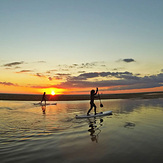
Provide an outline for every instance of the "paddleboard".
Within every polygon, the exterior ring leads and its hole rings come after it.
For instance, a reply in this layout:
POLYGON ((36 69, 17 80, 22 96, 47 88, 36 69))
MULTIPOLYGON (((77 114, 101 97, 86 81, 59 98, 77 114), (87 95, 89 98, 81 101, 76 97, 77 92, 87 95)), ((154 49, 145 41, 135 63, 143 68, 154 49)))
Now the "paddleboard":
MULTIPOLYGON (((45 106, 45 103, 44 103, 38 102, 40 103, 32 103, 35 105, 45 106)), ((46 105, 57 105, 57 103, 46 103, 46 105)))
POLYGON ((112 111, 106 111, 98 113, 95 115, 96 114, 82 115, 76 115, 76 119, 86 118, 97 117, 109 115, 112 115, 112 111))

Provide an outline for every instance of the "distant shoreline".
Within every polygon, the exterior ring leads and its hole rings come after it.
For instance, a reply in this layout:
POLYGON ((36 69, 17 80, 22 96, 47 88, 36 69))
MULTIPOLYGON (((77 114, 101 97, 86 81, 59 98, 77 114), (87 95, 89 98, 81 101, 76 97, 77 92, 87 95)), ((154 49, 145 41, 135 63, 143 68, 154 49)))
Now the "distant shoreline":
MULTIPOLYGON (((115 94, 102 94, 100 95, 101 99, 122 99, 139 98, 144 99, 159 98, 163 98, 163 91, 159 92, 153 92, 137 93, 133 93, 115 94)), ((0 93, 0 100, 23 101, 41 101, 42 95, 24 94, 10 94, 0 93)), ((47 95, 47 101, 71 101, 84 100, 88 100, 90 99, 90 95, 58 95, 50 96, 52 95, 47 95)), ((98 100, 98 97, 97 98, 98 100)))

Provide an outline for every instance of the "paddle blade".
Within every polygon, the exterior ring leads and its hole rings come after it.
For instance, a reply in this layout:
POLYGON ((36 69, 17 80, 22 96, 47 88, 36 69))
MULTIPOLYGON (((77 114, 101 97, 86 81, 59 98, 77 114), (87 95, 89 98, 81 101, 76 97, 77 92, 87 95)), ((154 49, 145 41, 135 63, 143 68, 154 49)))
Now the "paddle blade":
POLYGON ((103 104, 101 102, 100 107, 103 107, 103 104))

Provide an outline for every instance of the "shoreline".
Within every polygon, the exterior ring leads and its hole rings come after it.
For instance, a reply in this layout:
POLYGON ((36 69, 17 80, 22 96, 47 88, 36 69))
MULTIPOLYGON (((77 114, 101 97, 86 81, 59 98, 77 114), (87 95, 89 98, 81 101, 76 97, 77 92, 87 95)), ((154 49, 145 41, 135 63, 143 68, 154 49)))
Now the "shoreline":
MULTIPOLYGON (((115 94, 101 94, 100 97, 102 99, 126 99, 137 98, 144 99, 159 98, 163 98, 163 91, 159 92, 151 92, 137 93, 133 93, 115 94)), ((12 94, 0 93, 0 100, 20 101, 41 101, 42 97, 42 95, 24 94, 12 94)), ((90 99, 90 95, 57 95, 51 96, 53 95, 47 95, 47 101, 73 101, 84 100, 88 100, 90 99)), ((98 95, 97 98, 95 99, 98 99, 98 95)))

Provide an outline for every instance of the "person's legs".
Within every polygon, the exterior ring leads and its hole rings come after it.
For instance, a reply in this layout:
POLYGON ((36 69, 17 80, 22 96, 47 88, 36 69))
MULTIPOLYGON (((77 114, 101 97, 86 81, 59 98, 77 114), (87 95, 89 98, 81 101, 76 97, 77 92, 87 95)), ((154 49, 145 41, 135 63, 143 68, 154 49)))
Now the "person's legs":
POLYGON ((87 113, 88 116, 93 107, 92 103, 90 103, 91 106, 87 113))
POLYGON ((96 105, 94 103, 94 112, 96 116, 96 105))
POLYGON ((45 97, 43 95, 41 102, 42 103, 44 101, 46 101, 45 97))

